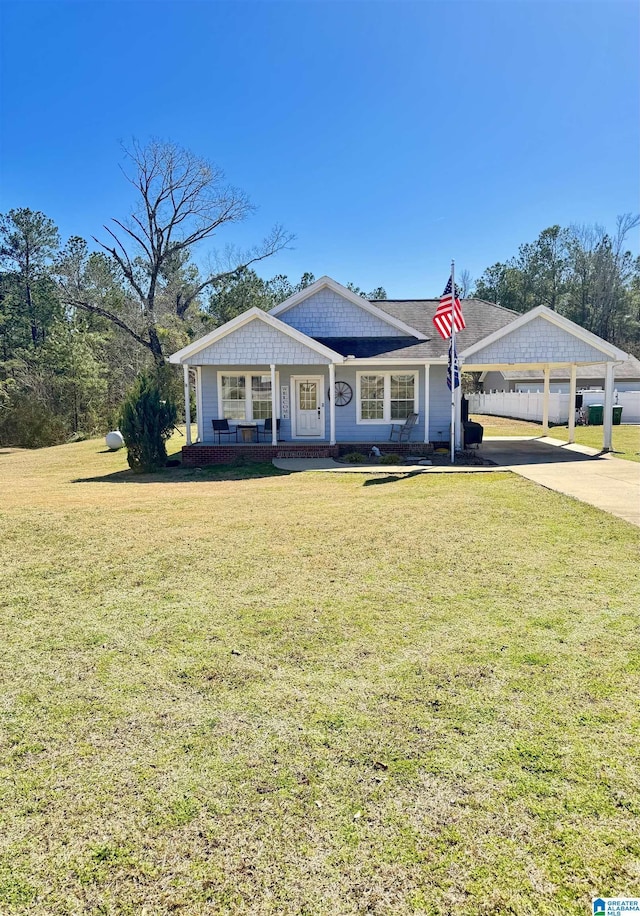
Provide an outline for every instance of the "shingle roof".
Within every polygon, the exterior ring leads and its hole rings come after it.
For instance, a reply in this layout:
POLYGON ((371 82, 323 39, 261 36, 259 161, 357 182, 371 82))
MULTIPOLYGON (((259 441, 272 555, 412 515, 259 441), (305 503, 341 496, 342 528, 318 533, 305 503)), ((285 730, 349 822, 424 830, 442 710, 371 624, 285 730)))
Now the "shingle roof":
MULTIPOLYGON (((315 338, 324 345, 346 356, 351 354, 357 358, 384 357, 422 360, 447 356, 448 343, 439 336, 432 322, 439 300, 425 300, 377 300, 373 303, 382 310, 406 323, 429 338, 423 341, 410 337, 365 338, 361 337, 315 338)), ((458 353, 518 318, 518 313, 480 299, 465 299, 461 302, 466 324, 465 330, 456 335, 458 353)))

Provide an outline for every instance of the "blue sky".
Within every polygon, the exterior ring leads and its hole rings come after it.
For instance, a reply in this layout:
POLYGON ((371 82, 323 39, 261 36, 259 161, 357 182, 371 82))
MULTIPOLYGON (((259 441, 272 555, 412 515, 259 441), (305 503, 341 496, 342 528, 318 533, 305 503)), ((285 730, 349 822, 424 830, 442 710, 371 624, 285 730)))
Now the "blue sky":
POLYGON ((261 273, 299 276, 305 269, 369 289, 382 283, 393 298, 439 295, 445 283, 451 257, 477 277, 487 265, 508 257, 547 225, 597 222, 611 227, 618 213, 639 210, 639 6, 634 2, 483 0, 356 2, 345 0, 233 2, 5 2, 0 3, 2 22, 0 211, 27 205, 54 218, 62 234, 97 235, 108 218, 128 215, 133 193, 119 171, 122 141, 159 136, 179 143, 223 166, 230 181, 246 190, 259 209, 247 223, 219 234, 217 244, 252 245, 277 221, 296 234, 295 248, 264 264, 261 273))

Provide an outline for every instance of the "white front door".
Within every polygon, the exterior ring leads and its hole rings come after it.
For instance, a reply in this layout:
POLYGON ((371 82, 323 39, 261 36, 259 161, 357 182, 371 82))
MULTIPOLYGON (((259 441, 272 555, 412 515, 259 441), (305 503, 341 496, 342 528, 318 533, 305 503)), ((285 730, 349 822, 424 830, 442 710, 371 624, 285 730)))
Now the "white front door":
POLYGON ((295 399, 294 403, 295 419, 294 437, 324 438, 324 405, 322 377, 295 377, 295 399))

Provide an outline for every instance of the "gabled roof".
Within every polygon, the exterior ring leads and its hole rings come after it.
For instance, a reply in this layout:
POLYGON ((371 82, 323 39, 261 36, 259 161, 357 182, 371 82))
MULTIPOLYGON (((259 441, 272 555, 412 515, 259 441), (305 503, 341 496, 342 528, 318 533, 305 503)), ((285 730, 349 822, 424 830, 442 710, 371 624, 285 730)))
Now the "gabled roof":
POLYGON ((296 293, 283 302, 271 309, 269 315, 278 316, 309 298, 323 289, 329 289, 349 302, 406 334, 419 340, 426 339, 424 333, 381 307, 382 303, 367 300, 338 283, 328 276, 323 276, 312 284, 296 293))
MULTIPOLYGON (((436 330, 432 320, 439 303, 436 299, 425 300, 392 300, 376 301, 377 306, 391 316, 403 319, 422 334, 422 339, 405 336, 376 338, 362 337, 317 337, 320 342, 346 356, 353 355, 358 359, 375 358, 402 359, 419 361, 447 358, 448 341, 443 340, 436 330)), ((457 335, 458 349, 472 344, 500 328, 513 322, 518 313, 479 299, 461 300, 467 327, 457 335)))
POLYGON ((481 351, 507 335, 521 328, 537 318, 543 318, 566 332, 613 359, 624 360, 628 359, 628 354, 547 307, 541 305, 530 310, 483 339, 477 341, 464 349, 458 348, 459 356, 466 360, 472 355, 481 351))
POLYGON ((201 338, 197 340, 168 357, 171 364, 187 363, 200 352, 228 335, 254 320, 261 321, 334 362, 343 362, 342 354, 328 348, 316 340, 293 328, 284 322, 256 307, 253 307, 201 338))
MULTIPOLYGON (((412 352, 388 353, 392 356, 422 359, 447 357, 448 340, 442 340, 433 323, 433 318, 440 303, 440 299, 413 300, 386 300, 375 303, 383 310, 402 319, 423 333, 425 342, 417 347, 411 347, 412 352)), ((482 299, 470 298, 461 300, 462 311, 466 322, 466 329, 456 335, 458 352, 501 328, 512 323, 520 314, 482 299)))

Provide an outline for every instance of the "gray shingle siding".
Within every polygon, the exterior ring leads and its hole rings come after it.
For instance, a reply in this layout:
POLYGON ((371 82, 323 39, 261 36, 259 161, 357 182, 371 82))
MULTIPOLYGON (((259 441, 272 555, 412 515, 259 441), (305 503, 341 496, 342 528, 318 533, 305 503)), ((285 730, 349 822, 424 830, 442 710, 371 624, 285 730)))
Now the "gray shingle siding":
POLYGON ((374 337, 379 336, 386 337, 407 335, 402 330, 396 329, 392 325, 343 298, 329 289, 322 289, 302 302, 277 316, 282 321, 312 337, 340 337, 361 336, 374 337))
POLYGON ((244 365, 251 364, 262 366, 274 363, 281 365, 286 364, 327 364, 332 360, 319 354, 302 343, 295 340, 286 334, 265 324, 262 320, 256 318, 194 355, 193 365, 244 365))
POLYGON ((475 364, 563 362, 598 360, 602 358, 602 352, 570 334, 541 316, 526 324, 467 358, 469 363, 475 364))

